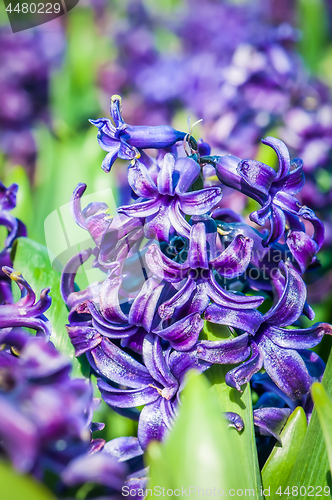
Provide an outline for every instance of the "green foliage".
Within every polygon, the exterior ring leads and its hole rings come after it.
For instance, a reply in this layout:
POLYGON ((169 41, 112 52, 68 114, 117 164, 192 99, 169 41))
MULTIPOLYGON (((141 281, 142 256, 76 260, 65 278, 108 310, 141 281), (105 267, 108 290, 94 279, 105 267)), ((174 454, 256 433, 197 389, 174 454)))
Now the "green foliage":
POLYGON ((290 416, 281 434, 281 439, 282 445, 278 442, 273 449, 262 470, 262 478, 264 490, 270 487, 271 495, 271 500, 281 497, 275 494, 280 486, 283 492, 289 484, 288 480, 303 442, 307 428, 307 422, 305 413, 302 407, 297 407, 290 416))
MULTIPOLYGON (((212 385, 211 391, 217 395, 221 412, 234 412, 241 416, 244 422, 244 430, 240 433, 235 429, 231 429, 233 436, 233 441, 232 446, 237 458, 237 466, 241 471, 244 482, 247 488, 255 490, 257 496, 254 498, 261 498, 260 494, 261 488, 261 480, 258 463, 254 431, 252 403, 250 385, 243 386, 243 393, 239 393, 236 389, 230 388, 225 382, 225 374, 233 367, 230 365, 213 365, 206 373, 206 375, 212 385)), ((206 321, 203 331, 204 337, 210 340, 221 340, 226 337, 227 328, 220 325, 213 325, 213 330, 211 324, 206 321)))
POLYGON ((315 382, 312 387, 312 395, 318 415, 320 423, 322 428, 326 446, 330 465, 330 469, 332 472, 332 402, 322 384, 315 382))
POLYGON ((60 293, 60 273, 56 271, 51 267, 47 248, 28 238, 19 238, 15 243, 13 251, 13 258, 14 268, 20 271, 33 289, 38 297, 41 290, 48 287, 51 288, 50 296, 52 297, 52 303, 50 308, 45 312, 45 316, 51 321, 52 327, 52 331, 51 340, 59 351, 67 355, 71 358, 73 365, 73 376, 82 376, 80 364, 75 357, 74 349, 71 343, 65 327, 67 322, 68 312, 60 293))
MULTIPOLYGON (((316 488, 326 488, 331 486, 330 477, 330 469, 326 445, 323 434, 316 407, 314 410, 307 431, 293 469, 287 482, 291 493, 292 487, 300 489, 301 486, 306 488, 313 487, 316 493, 316 488)), ((328 395, 332 397, 332 355, 330 355, 325 371, 322 383, 328 395)), ((291 495, 287 496, 283 494, 283 499, 286 500, 293 498, 291 495)))
MULTIPOLYGON (((175 490, 188 490, 191 486, 191 496, 195 490, 197 499, 198 492, 197 488, 205 490, 223 490, 227 495, 229 488, 246 490, 251 487, 246 481, 243 469, 239 466, 234 429, 227 428, 226 422, 223 418, 215 398, 211 392, 205 377, 194 374, 190 374, 187 385, 182 394, 182 404, 179 411, 179 415, 169 435, 163 444, 152 443, 148 449, 148 462, 150 466, 151 479, 148 487, 152 490, 156 487, 175 490)), ((148 498, 155 496, 148 493, 148 498)))
POLYGON ((56 500, 55 496, 43 485, 41 483, 37 482, 30 476, 22 475, 15 471, 10 464, 0 461, 0 491, 1 499, 6 500, 56 500))

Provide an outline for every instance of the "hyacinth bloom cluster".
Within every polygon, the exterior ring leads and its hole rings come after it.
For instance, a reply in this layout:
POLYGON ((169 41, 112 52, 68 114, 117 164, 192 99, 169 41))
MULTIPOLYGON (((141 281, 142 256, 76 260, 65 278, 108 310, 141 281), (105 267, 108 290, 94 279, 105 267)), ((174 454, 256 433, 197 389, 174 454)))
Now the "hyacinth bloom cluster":
MULTIPOLYGON (((323 242, 323 225, 312 210, 300 204, 296 197, 304 182, 301 159, 291 161, 287 147, 282 141, 268 136, 263 142, 274 149, 279 160, 279 171, 254 160, 225 156, 208 155, 210 148, 186 134, 161 126, 125 126, 130 131, 121 142, 113 161, 125 142, 140 151, 128 156, 128 181, 133 197, 132 204, 119 207, 116 214, 109 215, 105 203, 92 203, 82 210, 81 201, 86 185, 79 184, 73 194, 71 204, 73 216, 79 226, 90 234, 92 246, 69 260, 62 274, 62 295, 70 310, 67 329, 77 355, 86 354, 92 370, 98 375, 98 386, 105 402, 122 413, 138 420, 138 441, 143 451, 153 439, 162 440, 176 419, 187 372, 192 369, 202 373, 215 364, 232 364, 226 376, 226 383, 240 391, 263 368, 273 384, 286 400, 296 405, 307 398, 313 378, 308 363, 309 349, 317 345, 325 334, 332 334, 331 325, 319 322, 308 328, 297 328, 302 314, 314 319, 314 313, 307 301, 306 286, 301 275, 318 261, 316 255, 323 242), (249 225, 240 215, 219 206, 224 185, 262 204, 262 208, 249 216, 256 226, 249 225), (103 279, 78 292, 74 285, 76 272, 91 257, 93 266, 105 274, 103 279), (210 187, 204 186, 203 168, 207 165, 214 167, 221 185, 210 187), (209 325, 228 330, 228 335, 222 340, 205 340, 209 325), (306 231, 306 220, 314 228, 309 235, 306 231), (157 156, 147 155, 150 149, 157 149, 157 156), (250 273, 257 270, 256 279, 250 273)), ((277 437, 289 414, 289 409, 277 407, 256 409, 255 422, 262 430, 277 437)), ((112 132, 123 122, 118 95, 111 102, 112 132)), ((228 421, 240 430, 243 424, 236 414, 227 414, 228 421)), ((104 130, 97 138, 109 156, 114 153, 105 147, 104 130)))
POLYGON ((38 120, 48 121, 49 80, 52 69, 59 65, 64 47, 63 31, 60 23, 55 20, 51 34, 44 26, 18 33, 14 35, 8 27, 1 26, 0 31, 0 121, 0 148, 11 161, 25 166, 31 175, 36 157, 36 146, 32 131, 33 127, 38 120))

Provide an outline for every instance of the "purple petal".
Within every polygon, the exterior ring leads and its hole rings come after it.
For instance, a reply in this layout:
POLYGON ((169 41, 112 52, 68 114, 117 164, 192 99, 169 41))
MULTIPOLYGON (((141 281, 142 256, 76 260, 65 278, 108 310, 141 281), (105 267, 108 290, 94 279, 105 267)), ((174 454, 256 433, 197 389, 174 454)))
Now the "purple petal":
POLYGON ((154 198, 158 192, 157 188, 144 164, 137 160, 136 159, 135 163, 128 168, 128 182, 133 191, 140 197, 145 198, 154 198))
POLYGON ((85 218, 82 212, 81 203, 81 199, 83 195, 87 188, 87 185, 83 183, 79 183, 76 187, 72 195, 70 203, 70 209, 72 217, 78 226, 84 229, 86 229, 85 220, 85 218))
POLYGON ((295 350, 280 348, 265 336, 264 335, 261 339, 259 344, 264 353, 264 367, 269 376, 282 391, 293 400, 298 399, 309 392, 311 384, 311 380, 304 362, 300 355, 295 350))
POLYGON ((175 193, 177 194, 186 193, 192 185, 198 178, 201 172, 201 167, 196 161, 191 158, 186 157, 186 158, 178 158, 175 164, 175 169, 179 174, 179 178, 176 186, 175 193))
POLYGON ((196 288, 195 281, 191 275, 185 282, 178 292, 169 299, 159 306, 158 311, 161 319, 166 319, 171 318, 174 314, 175 309, 180 308, 187 304, 196 288))
POLYGON ((293 215, 297 216, 300 212, 301 205, 300 204, 297 198, 285 192, 281 191, 280 191, 275 194, 273 201, 274 205, 279 207, 284 211, 286 211, 293 215))
POLYGON ((272 168, 265 164, 258 161, 252 160, 243 160, 238 164, 237 171, 239 174, 247 183, 258 191, 266 195, 269 195, 269 191, 272 184, 276 177, 276 172, 272 168))
POLYGON ((167 433, 167 427, 163 419, 160 407, 162 400, 161 396, 154 402, 146 405, 143 409, 140 415, 138 429, 138 439, 141 447, 144 451, 152 440, 162 441, 167 433))
POLYGON ((173 177, 175 166, 175 156, 169 153, 167 153, 164 158, 162 166, 157 179, 158 186, 158 190, 160 194, 174 196, 173 177))
POLYGON ((0 432, 1 446, 9 456, 15 468, 20 472, 25 473, 30 471, 34 465, 37 456, 39 441, 37 430, 34 424, 29 420, 11 404, 4 397, 0 396, 0 432))
POLYGON ((311 263, 318 250, 316 242, 305 233, 302 231, 290 231, 287 235, 286 243, 291 252, 300 268, 301 274, 303 274, 311 263))
POLYGON ((271 435, 275 437, 281 443, 280 434, 287 421, 292 411, 288 408, 276 408, 270 407, 268 408, 261 408, 254 410, 253 414, 254 418, 254 424, 260 428, 261 434, 266 435, 271 435))
POLYGON ((298 158, 291 161, 291 166, 294 167, 286 178, 280 180, 274 183, 273 189, 277 191, 281 190, 286 193, 291 195, 296 194, 301 191, 305 183, 305 178, 303 170, 303 161, 298 158))
POLYGON ((125 129, 127 126, 124 121, 122 117, 122 102, 121 97, 117 95, 113 95, 111 98, 110 109, 111 116, 117 129, 125 129))
POLYGON ((283 348, 296 349, 308 349, 314 347, 319 344, 324 335, 325 334, 332 335, 332 325, 325 323, 317 323, 310 327, 305 329, 284 329, 273 327, 269 328, 265 333, 270 339, 274 343, 283 348))
POLYGON ((237 337, 220 341, 201 341, 197 346, 197 356, 201 359, 210 363, 225 364, 234 364, 245 360, 250 354, 250 348, 248 344, 248 335, 244 334, 237 337))
POLYGON ((264 225, 271 214, 271 197, 269 196, 262 208, 250 214, 250 220, 261 226, 263 226, 264 225))
POLYGON ((107 339, 103 339, 101 344, 91 351, 92 358, 99 373, 109 379, 119 384, 128 386, 134 388, 141 388, 153 382, 153 380, 149 374, 148 370, 141 364, 107 339))
POLYGON ((68 298, 70 294, 75 292, 75 278, 78 268, 86 262, 91 255, 93 249, 88 249, 82 251, 71 258, 65 266, 62 273, 61 277, 60 290, 63 300, 68 306, 68 298))
POLYGON ((147 332, 149 332, 151 328, 156 310, 157 305, 159 298, 164 286, 160 281, 154 278, 149 278, 144 284, 141 290, 135 299, 131 307, 129 314, 129 322, 135 325, 144 327, 147 332))
POLYGON ((122 338, 121 342, 121 346, 125 348, 128 348, 137 353, 142 354, 143 347, 143 343, 146 332, 143 328, 139 328, 136 333, 127 338, 122 338))
POLYGON ((292 325, 299 318, 302 313, 306 298, 306 286, 298 272, 287 265, 280 265, 286 275, 286 282, 284 290, 276 305, 269 310, 264 316, 265 321, 270 325, 281 326, 285 326, 292 325))
POLYGON ((237 235, 228 247, 216 258, 210 262, 210 266, 218 272, 222 276, 231 279, 239 276, 245 272, 250 262, 253 244, 253 240, 243 235, 237 235))
POLYGON ((241 391, 241 386, 246 383, 250 381, 251 377, 261 369, 263 364, 263 354, 260 348, 252 340, 250 344, 252 353, 250 359, 246 361, 239 366, 229 371, 226 375, 225 380, 228 385, 241 391))
POLYGON ((226 307, 221 306, 214 304, 210 304, 207 308, 204 315, 204 319, 212 323, 222 324, 242 330, 250 334, 254 335, 257 330, 264 319, 261 313, 254 309, 236 310, 226 307))
POLYGON ((228 427, 234 427, 237 431, 241 432, 244 428, 244 424, 243 420, 237 413, 231 412, 226 412, 223 414, 226 419, 228 422, 228 427))
POLYGON ((185 278, 188 273, 189 267, 184 264, 180 264, 173 261, 164 255, 156 244, 152 244, 149 248, 146 254, 146 262, 150 270, 160 279, 164 279, 168 282, 173 283, 177 283, 181 281, 185 278))
POLYGON ((119 156, 120 142, 116 141, 112 147, 111 146, 105 147, 105 141, 98 139, 99 146, 103 149, 107 151, 109 151, 103 160, 102 163, 101 167, 104 172, 108 173, 111 169, 114 163, 118 157, 119 156))
POLYGON ((179 201, 181 209, 185 214, 192 215, 201 215, 206 213, 210 211, 213 207, 217 205, 222 198, 222 193, 220 188, 209 187, 202 190, 185 193, 179 195, 179 201))
POLYGON ((24 364, 24 371, 25 375, 29 380, 44 379, 53 377, 53 380, 59 380, 64 377, 67 378, 71 368, 71 364, 70 359, 60 353, 50 342, 46 342, 42 339, 32 338, 25 346, 21 352, 20 358, 24 364))
POLYGON ((99 439, 92 439, 89 445, 89 447, 87 451, 88 454, 92 454, 96 453, 100 451, 104 448, 105 440, 101 438, 97 438, 99 439))
POLYGON ((191 349, 196 343, 200 333, 204 325, 204 322, 198 313, 193 313, 188 316, 183 318, 166 328, 153 330, 153 333, 155 333, 165 340, 167 340, 173 348, 179 351, 185 351, 191 349))
POLYGON ((106 278, 100 288, 100 310, 102 314, 108 321, 116 323, 127 323, 128 319, 126 315, 122 312, 119 301, 119 290, 122 285, 122 277, 118 276, 111 276, 106 278))
MULTIPOLYGON (((178 388, 178 384, 177 381, 172 374, 166 361, 159 337, 150 333, 146 335, 143 345, 143 360, 151 376, 164 387, 168 389, 167 393, 167 400, 174 396, 178 388)), ((165 393, 163 389, 163 397, 166 397, 165 393)))
POLYGON ((68 334, 73 345, 75 349, 75 354, 77 357, 94 348, 98 346, 102 342, 102 337, 98 331, 93 328, 85 326, 66 326, 68 334))
POLYGON ((288 150, 285 144, 280 140, 273 137, 268 136, 260 142, 269 146, 274 149, 278 156, 279 164, 279 169, 276 176, 275 180, 283 179, 290 171, 290 158, 288 150))
POLYGON ((314 232, 313 239, 317 244, 318 248, 318 252, 320 250, 324 242, 324 225, 320 220, 315 214, 313 211, 304 206, 303 206, 300 211, 299 215, 301 215, 305 220, 309 220, 313 226, 314 228, 314 232))
POLYGON ((120 491, 125 482, 126 469, 123 464, 119 463, 117 460, 106 453, 101 452, 99 453, 82 455, 72 460, 62 473, 62 480, 67 486, 72 486, 89 483, 95 483, 110 487, 111 488, 120 491))
POLYGON ((118 209, 118 213, 127 215, 129 217, 147 217, 152 215, 158 212, 161 202, 159 198, 154 198, 148 201, 140 202, 136 203, 132 205, 123 206, 118 209))
POLYGON ((120 437, 112 440, 106 443, 104 447, 104 452, 109 454, 115 458, 120 462, 126 461, 138 456, 140 456, 144 453, 139 444, 138 438, 134 437, 120 437))
POLYGON ((156 387, 151 384, 151 386, 147 386, 139 389, 118 389, 113 387, 105 382, 101 379, 99 379, 97 384, 100 391, 103 399, 108 405, 123 408, 134 408, 154 401, 160 397, 156 387))
POLYGON ((150 239, 155 239, 168 242, 169 240, 169 234, 171 226, 170 216, 169 215, 171 211, 171 206, 163 204, 159 199, 159 205, 158 209, 156 213, 152 215, 147 217, 145 222, 144 229, 145 236, 150 239))
POLYGON ((177 416, 176 411, 175 413, 174 404, 175 404, 173 401, 162 398, 160 406, 160 410, 162 415, 163 420, 165 423, 166 427, 170 430, 171 430, 177 416))
POLYGON ((251 197, 263 205, 266 200, 266 196, 247 183, 239 174, 237 170, 238 165, 241 161, 241 159, 237 157, 230 155, 224 155, 226 156, 216 157, 216 172, 218 177, 222 184, 223 184, 239 191, 246 195, 251 197))
POLYGON ((193 369, 200 373, 205 371, 211 367, 211 363, 204 361, 199 358, 195 349, 190 350, 192 351, 181 352, 177 351, 173 351, 170 356, 169 361, 169 366, 171 371, 177 380, 178 380, 181 384, 186 374, 189 370, 193 369))
POLYGON ((190 226, 184 217, 183 213, 180 208, 180 201, 175 196, 170 208, 169 215, 170 222, 172 226, 179 235, 189 238, 190 234, 190 226))
POLYGON ((210 272, 210 278, 207 284, 207 293, 210 297, 216 304, 235 309, 239 310, 244 309, 252 309, 256 308, 260 306, 264 300, 264 298, 260 296, 247 296, 237 293, 225 290, 220 286, 216 282, 213 276, 212 272, 210 272))
POLYGON ((188 257, 189 265, 191 269, 201 268, 202 269, 209 269, 209 265, 207 251, 207 245, 205 225, 202 223, 198 223, 193 225, 191 231, 189 243, 189 248, 188 257))
POLYGON ((262 242, 264 246, 268 246, 270 244, 279 240, 283 236, 285 231, 286 221, 284 213, 280 208, 275 205, 274 204, 271 210, 270 223, 271 227, 269 236, 262 242))
POLYGON ((180 140, 183 140, 186 135, 186 133, 178 131, 171 127, 166 125, 152 126, 134 126, 126 125, 126 131, 129 135, 128 143, 140 149, 144 149, 157 148, 157 149, 170 147, 180 140))

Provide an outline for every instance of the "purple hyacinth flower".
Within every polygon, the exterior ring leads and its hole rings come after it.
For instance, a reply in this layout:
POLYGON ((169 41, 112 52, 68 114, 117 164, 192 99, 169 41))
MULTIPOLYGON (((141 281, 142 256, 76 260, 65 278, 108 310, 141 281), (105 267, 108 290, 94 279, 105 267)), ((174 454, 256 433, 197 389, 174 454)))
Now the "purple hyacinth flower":
POLYGON ((288 150, 285 144, 281 141, 272 137, 268 137, 261 141, 272 148, 277 153, 279 161, 279 168, 278 172, 267 165, 255 160, 242 160, 233 156, 220 157, 216 165, 217 174, 221 182, 250 196, 261 204, 262 208, 250 215, 251 220, 262 227, 269 218, 271 227, 269 235, 263 242, 265 246, 278 240, 285 232, 287 213, 297 216, 301 216, 301 205, 295 196, 302 188, 304 184, 303 164, 301 160, 295 159, 291 162, 288 150))
MULTIPOLYGON (((325 323, 316 323, 312 327, 304 329, 288 329, 284 327, 290 326, 299 319, 305 305, 306 295, 306 287, 298 272, 287 265, 280 264, 286 279, 283 289, 275 287, 275 305, 264 315, 262 324, 254 335, 250 336, 251 355, 249 359, 237 367, 228 372, 226 379, 227 384, 241 391, 241 385, 246 383, 263 367, 274 382, 290 399, 295 400, 300 398, 309 392, 311 384, 311 379, 304 361, 297 351, 303 349, 311 348, 319 344, 324 334, 332 334, 332 326, 325 323)), ((222 356, 218 360, 216 355, 215 362, 224 363, 222 356)), ((209 342, 209 347, 213 352, 213 342, 209 342)), ((198 350, 198 356, 201 356, 198 350)))
POLYGON ((175 156, 169 153, 164 156, 163 162, 157 177, 157 185, 152 179, 147 169, 138 159, 128 168, 128 181, 132 189, 140 198, 134 205, 120 207, 119 212, 131 217, 146 218, 144 228, 146 237, 151 238, 156 237, 160 240, 169 241, 170 231, 174 229, 179 235, 189 237, 190 227, 183 215, 199 215, 206 214, 220 201, 222 196, 220 188, 207 188, 199 191, 187 192, 199 176, 201 171, 199 164, 192 158, 181 158, 176 160, 175 156))
POLYGON ((162 253, 159 247, 153 244, 149 248, 146 255, 146 262, 150 269, 157 277, 178 287, 171 296, 159 306, 159 313, 161 320, 166 322, 166 326, 161 324, 153 331, 166 340, 175 348, 179 350, 190 349, 196 343, 203 324, 200 315, 206 310, 206 320, 211 316, 213 308, 218 308, 218 317, 215 322, 241 328, 252 333, 256 331, 262 321, 261 314, 254 309, 263 303, 264 298, 259 296, 247 296, 226 290, 216 282, 215 273, 221 277, 232 278, 241 275, 246 269, 251 259, 252 240, 239 234, 228 247, 217 256, 216 242, 217 232, 207 233, 206 227, 203 222, 198 222, 191 227, 188 255, 187 261, 181 263, 175 262, 162 253), (172 318, 176 320, 168 326, 167 322, 172 318), (211 299, 214 304, 209 306, 211 299))
POLYGON ((40 299, 36 302, 36 297, 34 292, 30 286, 20 273, 9 267, 4 266, 2 270, 9 278, 17 284, 21 292, 21 298, 14 304, 2 304, 0 307, 0 328, 3 329, 0 334, 0 342, 9 344, 11 337, 15 336, 15 332, 7 331, 6 328, 24 327, 34 329, 37 336, 43 336, 47 341, 51 334, 51 325, 43 313, 51 306, 51 299, 49 295, 50 288, 43 289, 40 295, 40 299))
POLYGON ((12 356, 16 363, 1 365, 0 408, 0 451, 10 458, 15 468, 21 472, 31 472, 40 478, 45 469, 51 469, 57 473, 75 456, 86 451, 89 445, 93 401, 92 386, 83 379, 70 380, 71 361, 56 350, 52 344, 40 338, 26 336, 25 346, 20 350, 19 357, 12 356))
POLYGON ((124 279, 122 275, 118 275, 117 270, 119 268, 114 268, 114 272, 110 274, 100 286, 99 291, 99 295, 95 301, 91 300, 85 300, 79 303, 77 310, 80 314, 89 315, 91 317, 81 323, 72 321, 71 325, 67 326, 68 333, 75 349, 76 355, 79 356, 85 352, 90 351, 101 343, 103 338, 121 339, 122 344, 126 346, 130 344, 133 348, 133 343, 137 343, 136 350, 141 350, 140 344, 143 339, 145 334, 152 329, 156 309, 159 298, 164 286, 160 281, 152 277, 146 280, 144 284, 130 306, 129 312, 126 314, 121 307, 119 299, 119 293, 124 279))
POLYGON ((128 160, 132 160, 140 156, 139 149, 154 148, 160 149, 174 145, 176 142, 185 138, 186 133, 178 131, 169 126, 164 125, 158 126, 132 126, 125 123, 122 117, 121 110, 121 100, 120 96, 114 95, 111 99, 110 113, 114 123, 114 125, 110 119, 104 118, 89 121, 99 129, 98 136, 98 140, 100 147, 108 153, 103 161, 102 166, 103 170, 108 172, 117 158, 128 160))
POLYGON ((102 379, 98 379, 98 386, 105 402, 111 406, 122 408, 133 408, 141 405, 145 405, 139 416, 138 437, 140 445, 145 450, 150 440, 162 440, 171 427, 176 415, 179 394, 183 387, 184 374, 191 369, 197 369, 200 373, 209 368, 211 364, 198 359, 194 351, 183 353, 175 351, 171 352, 171 348, 164 349, 161 344, 161 338, 149 332, 145 338, 143 344, 143 356, 144 366, 107 339, 103 339, 102 343, 88 354, 89 361, 98 373, 109 381, 128 387, 128 389, 116 388, 102 379))

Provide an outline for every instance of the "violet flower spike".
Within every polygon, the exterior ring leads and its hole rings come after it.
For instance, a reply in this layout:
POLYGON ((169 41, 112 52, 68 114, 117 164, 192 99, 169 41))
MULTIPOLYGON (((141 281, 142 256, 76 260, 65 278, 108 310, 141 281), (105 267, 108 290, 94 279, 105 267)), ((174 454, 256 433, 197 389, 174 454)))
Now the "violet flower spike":
POLYGON ((122 117, 121 108, 121 97, 117 95, 113 95, 111 99, 110 113, 114 123, 114 125, 110 119, 104 118, 89 121, 99 129, 98 136, 97 136, 100 147, 108 153, 103 161, 102 166, 104 171, 109 172, 116 159, 119 158, 126 160, 132 160, 140 157, 139 149, 154 148, 160 149, 174 145, 176 142, 185 138, 186 133, 178 131, 169 126, 164 125, 158 126, 132 126, 125 123, 122 117))
POLYGON ((201 171, 199 164, 192 158, 181 158, 176 160, 174 155, 168 152, 165 156, 157 178, 157 185, 152 179, 147 168, 137 159, 128 169, 128 181, 132 189, 141 198, 133 205, 121 207, 118 211, 132 217, 141 218, 146 217, 144 229, 146 237, 151 238, 155 237, 164 241, 169 241, 170 231, 174 229, 181 236, 189 237, 190 227, 183 215, 199 215, 206 214, 222 199, 221 188, 207 188, 199 191, 187 192, 199 176, 201 171))
POLYGON ((143 344, 143 360, 145 365, 141 364, 107 339, 103 339, 102 343, 88 354, 89 361, 99 374, 108 380, 129 388, 125 389, 115 388, 102 379, 98 379, 98 386, 105 402, 111 406, 122 408, 133 408, 141 405, 145 405, 139 416, 138 437, 140 445, 144 451, 151 440, 162 440, 171 427, 176 415, 179 393, 182 389, 184 376, 189 369, 196 369, 201 373, 212 365, 198 359, 194 351, 183 353, 162 349, 160 337, 150 333, 145 336, 143 344))

